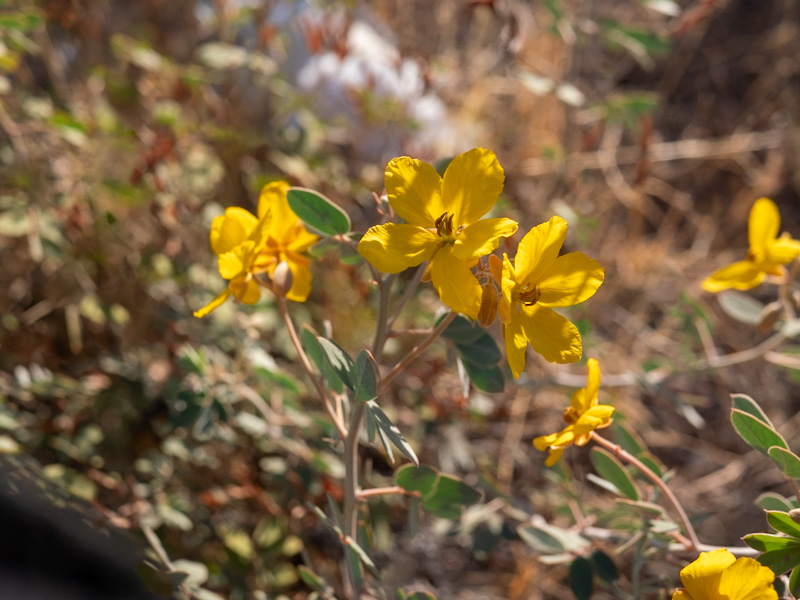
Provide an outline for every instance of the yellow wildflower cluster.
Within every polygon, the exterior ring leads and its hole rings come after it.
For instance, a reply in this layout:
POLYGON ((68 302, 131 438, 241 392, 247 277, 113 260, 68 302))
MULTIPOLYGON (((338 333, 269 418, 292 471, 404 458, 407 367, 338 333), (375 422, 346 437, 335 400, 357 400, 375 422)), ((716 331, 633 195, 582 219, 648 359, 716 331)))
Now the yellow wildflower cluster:
POLYGON ((310 260, 302 254, 317 241, 318 237, 308 232, 289 206, 286 195, 290 185, 284 181, 267 184, 260 194, 256 216, 241 207, 231 207, 213 220, 210 235, 210 246, 217 256, 220 275, 229 281, 227 288, 204 307, 194 313, 195 317, 203 317, 221 305, 231 296, 246 304, 254 304, 260 299, 261 293, 257 275, 266 274, 271 277, 280 263, 287 263, 292 275, 291 288, 285 293, 288 299, 303 303, 309 295, 311 285, 310 260))
POLYGON ((494 314, 486 318, 481 309, 497 284, 500 288, 497 312, 502 323, 507 356, 513 375, 518 378, 525 366, 525 353, 528 343, 548 361, 561 363, 578 362, 582 353, 581 337, 576 327, 552 308, 572 306, 591 297, 603 282, 604 272, 600 264, 581 253, 558 255, 566 235, 567 223, 558 216, 532 229, 522 238, 513 262, 505 254, 501 263, 495 256, 486 270, 480 263, 481 258, 491 254, 498 246, 501 238, 513 236, 519 225, 509 218, 482 218, 495 204, 503 188, 504 173, 493 152, 477 147, 454 158, 442 177, 428 164, 405 157, 392 160, 386 168, 385 184, 390 205, 405 222, 377 225, 367 231, 358 246, 359 251, 379 272, 396 273, 428 261, 427 273, 442 302, 453 310, 485 323, 493 321, 494 314), (479 273, 472 273, 477 264, 479 273))

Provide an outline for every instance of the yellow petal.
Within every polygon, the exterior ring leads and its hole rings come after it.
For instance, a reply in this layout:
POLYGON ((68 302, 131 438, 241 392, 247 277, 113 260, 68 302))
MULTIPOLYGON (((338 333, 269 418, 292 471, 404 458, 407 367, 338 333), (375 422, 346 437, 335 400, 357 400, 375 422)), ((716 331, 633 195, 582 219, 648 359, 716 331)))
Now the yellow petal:
POLYGON ((515 221, 507 218, 496 218, 479 220, 467 226, 458 234, 454 247, 454 255, 463 260, 480 257, 491 253, 497 248, 501 237, 509 237, 516 232, 518 225, 515 221))
POLYGON ((502 323, 510 323, 512 312, 514 309, 515 303, 513 299, 513 293, 516 286, 515 272, 513 266, 504 252, 502 264, 500 281, 501 291, 500 302, 498 308, 498 313, 502 323))
POLYGON ((611 406, 607 405, 596 405, 583 414, 574 425, 574 432, 576 439, 576 445, 583 446, 590 438, 589 434, 596 429, 604 427, 610 423, 611 417, 615 409, 611 406))
POLYGON ((431 259, 431 283, 438 293, 442 302, 456 312, 464 314, 475 320, 478 316, 482 295, 482 290, 478 280, 471 271, 467 263, 455 257, 452 252, 452 246, 447 245, 439 249, 431 259))
POLYGON ((524 236, 519 245, 514 261, 517 281, 522 285, 529 282, 536 284, 550 270, 558 255, 565 239, 567 231, 567 222, 557 216, 553 216, 549 221, 533 228, 524 236))
POLYGON ((287 257, 287 262, 292 273, 292 286, 286 295, 287 299, 297 302, 305 302, 311 290, 311 283, 312 277, 311 272, 307 264, 294 260, 287 257))
POLYGON ((212 300, 212 301, 202 308, 193 313, 195 317, 200 318, 204 317, 224 303, 232 293, 230 289, 227 286, 226 289, 212 300))
POLYGON ((245 241, 258 224, 258 219, 248 211, 239 207, 228 207, 223 215, 216 217, 212 223, 210 235, 210 244, 213 251, 218 255, 228 252, 238 245, 245 241))
POLYGON ((748 234, 751 253, 756 263, 765 259, 767 244, 777 237, 780 227, 780 215, 777 206, 769 198, 761 198, 754 203, 749 215, 748 234))
POLYGON ((444 209, 455 215, 454 222, 460 225, 468 225, 478 220, 493 207, 503 189, 504 173, 494 153, 482 148, 475 148, 454 158, 448 166, 443 178, 442 199, 444 209))
POLYGON ((778 600, 778 595, 773 586, 775 575, 771 569, 762 565, 757 561, 748 557, 741 557, 723 571, 720 580, 719 589, 720 595, 730 600, 778 600))
POLYGON ((507 361, 514 377, 518 378, 525 366, 526 357, 525 355, 528 343, 523 330, 521 322, 517 319, 511 321, 503 326, 503 334, 507 361))
POLYGON ((295 227, 291 240, 286 244, 286 249, 298 253, 304 253, 319 240, 318 236, 307 231, 304 226, 303 226, 298 223, 295 227))
POLYGON ((385 273, 397 273, 430 259, 441 239, 434 233, 418 226, 407 224, 394 224, 390 223, 371 227, 362 238, 358 245, 358 252, 378 270, 385 273))
POLYGON ((727 549, 719 549, 714 551, 700 553, 699 557, 680 571, 680 579, 686 591, 693 600, 728 600, 720 594, 719 587, 721 577, 724 570, 735 562, 735 557, 727 549))
POLYGON ((558 461, 565 451, 566 447, 551 447, 547 458, 545 462, 545 466, 550 467, 554 466, 558 461))
POLYGON ((541 295, 538 302, 543 306, 558 307, 565 307, 574 305, 584 301, 593 295, 604 280, 604 270, 598 262, 579 252, 575 252, 557 257, 551 269, 538 283, 541 295))
POLYGON ((788 236, 788 233, 767 244, 766 258, 766 262, 774 264, 786 264, 795 260, 800 254, 800 241, 795 240, 788 236))
POLYGON ((587 363, 588 371, 586 387, 575 391, 572 395, 571 400, 571 406, 578 415, 582 415, 597 403, 597 397, 601 380, 601 375, 598 362, 594 359, 588 359, 587 363))
POLYGON ((242 253, 241 246, 236 246, 233 251, 228 252, 219 255, 218 260, 219 271, 221 276, 226 279, 232 279, 241 274, 245 267, 242 253))
POLYGON ((229 286, 238 300, 245 304, 255 304, 260 298, 261 294, 261 290, 259 285, 254 278, 250 277, 251 278, 241 278, 230 282, 229 286))
POLYGON ((765 276, 765 272, 751 261, 740 261, 719 269, 715 272, 702 283, 702 288, 707 291, 712 292, 717 292, 732 288, 740 290, 746 290, 755 287, 761 283, 765 276))
POLYGON ((275 181, 265 185, 262 189, 259 198, 257 210, 258 219, 262 219, 269 211, 277 209, 277 215, 280 220, 287 217, 286 210, 291 213, 290 217, 297 218, 288 206, 287 193, 290 187, 289 183, 285 181, 275 181))
POLYGON ((435 169, 430 165, 421 161, 407 157, 401 157, 391 160, 387 166, 385 174, 385 185, 390 205, 407 223, 421 227, 430 228, 434 227, 435 220, 441 216, 446 210, 443 206, 441 193, 442 181, 435 169))
POLYGON ((582 353, 581 337, 577 329, 571 322, 548 307, 534 306, 521 306, 520 318, 526 336, 535 351, 542 355, 548 362, 563 363, 577 362, 580 358, 582 353))
POLYGON ((676 589, 673 595, 671 600, 693 600, 685 589, 676 589))

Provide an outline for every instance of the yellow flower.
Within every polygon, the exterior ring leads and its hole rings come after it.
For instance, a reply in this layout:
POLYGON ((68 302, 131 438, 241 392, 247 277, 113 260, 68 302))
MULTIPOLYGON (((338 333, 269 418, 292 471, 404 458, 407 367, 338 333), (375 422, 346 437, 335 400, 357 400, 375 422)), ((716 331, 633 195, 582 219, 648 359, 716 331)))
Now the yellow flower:
POLYGON ((385 175, 385 185, 391 206, 407 223, 378 225, 368 229, 357 249, 380 272, 397 273, 428 260, 431 282, 445 305, 474 319, 478 317, 482 294, 481 286, 471 270, 480 257, 491 253, 498 246, 500 237, 512 236, 518 226, 513 220, 505 218, 481 219, 494 205, 503 187, 504 173, 494 154, 488 150, 477 148, 453 158, 442 179, 431 165, 404 156, 394 159, 388 164, 385 175))
POLYGON ((513 266, 507 256, 503 257, 502 268, 499 260, 490 262, 495 279, 500 282, 502 295, 498 310, 503 329, 507 358, 514 377, 519 377, 525 365, 525 353, 528 343, 549 362, 566 363, 578 361, 582 353, 581 338, 576 326, 554 311, 551 307, 565 307, 580 303, 592 296, 604 281, 604 271, 598 262, 579 252, 557 256, 566 236, 567 224, 562 218, 555 216, 548 221, 530 230, 520 242, 513 266))
POLYGON ((760 284, 767 275, 782 275, 784 271, 782 266, 795 260, 800 253, 800 242, 791 238, 787 232, 778 238, 780 226, 780 216, 777 206, 769 198, 761 198, 754 203, 749 215, 748 234, 750 249, 746 259, 732 264, 718 270, 705 280, 702 285, 703 289, 710 292, 717 292, 731 288, 742 290, 750 289, 760 284))
POLYGON ((286 181, 269 183, 262 190, 258 205, 258 218, 244 208, 234 207, 228 208, 223 215, 216 217, 212 223, 210 238, 211 248, 218 257, 219 270, 222 277, 230 280, 225 290, 204 307, 194 313, 195 317, 203 317, 221 305, 232 295, 244 304, 254 304, 260 299, 261 291, 255 275, 267 272, 271 277, 280 262, 286 262, 292 272, 292 286, 285 296, 289 299, 300 302, 305 301, 309 293, 311 278, 308 259, 301 254, 317 241, 317 236, 308 232, 289 206, 286 193, 290 186, 286 181))
POLYGON ((284 181, 269 183, 261 191, 258 208, 259 215, 271 213, 271 221, 265 254, 272 258, 268 273, 271 277, 281 260, 287 263, 292 273, 292 286, 285 296, 290 300, 304 302, 310 293, 311 285, 310 259, 302 254, 318 241, 318 236, 309 232, 288 205, 287 194, 290 185, 284 181))
POLYGON ((595 359, 588 359, 587 364, 589 370, 586 387, 575 391, 571 398, 571 406, 564 410, 564 419, 569 425, 560 432, 535 438, 533 444, 539 451, 550 450, 545 463, 549 467, 555 464, 568 446, 574 444, 580 446, 585 445, 591 437, 591 433, 596 429, 609 426, 614 409, 611 405, 598 405, 598 394, 601 378, 601 374, 598 363, 595 359))
POLYGON ((684 588, 676 589, 671 600, 778 600, 778 595, 773 586, 775 576, 771 569, 762 565, 752 558, 746 557, 735 558, 726 548, 700 553, 699 558, 681 570, 680 577, 684 588))

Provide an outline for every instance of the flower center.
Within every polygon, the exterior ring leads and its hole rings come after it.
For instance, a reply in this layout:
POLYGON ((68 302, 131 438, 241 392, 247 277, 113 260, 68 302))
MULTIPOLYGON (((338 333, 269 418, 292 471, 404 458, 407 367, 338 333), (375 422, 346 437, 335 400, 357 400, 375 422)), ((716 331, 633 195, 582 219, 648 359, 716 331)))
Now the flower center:
POLYGON ((444 212, 441 216, 436 219, 435 224, 437 235, 440 237, 450 238, 453 234, 453 221, 454 215, 447 212, 444 212))
POLYGON ((569 424, 573 424, 577 422, 580 416, 574 408, 570 406, 565 409, 563 415, 565 422, 569 424))
POLYGON ((526 289, 522 291, 519 295, 519 300, 527 306, 532 306, 536 304, 540 298, 541 293, 538 287, 534 285, 531 289, 526 289))

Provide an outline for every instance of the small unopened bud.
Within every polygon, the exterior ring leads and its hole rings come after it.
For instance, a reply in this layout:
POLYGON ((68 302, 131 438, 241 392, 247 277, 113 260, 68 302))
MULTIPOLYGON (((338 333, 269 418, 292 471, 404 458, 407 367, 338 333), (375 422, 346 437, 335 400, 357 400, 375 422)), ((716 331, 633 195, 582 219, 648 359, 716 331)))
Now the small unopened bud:
POLYGON ((792 520, 797 523, 800 523, 800 508, 796 508, 789 511, 789 515, 792 520))
POLYGON ((503 262, 497 255, 491 254, 488 259, 490 270, 492 276, 498 284, 502 284, 502 276, 503 262))
POLYGON ((481 303, 478 315, 478 323, 483 327, 488 327, 494 320, 497 314, 499 294, 493 282, 488 282, 481 285, 482 292, 481 303))
POLYGON ((271 277, 273 285, 273 289, 274 293, 285 297, 293 285, 293 275, 291 269, 286 261, 281 261, 276 267, 271 277))

